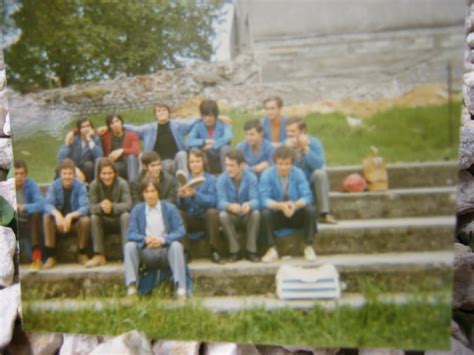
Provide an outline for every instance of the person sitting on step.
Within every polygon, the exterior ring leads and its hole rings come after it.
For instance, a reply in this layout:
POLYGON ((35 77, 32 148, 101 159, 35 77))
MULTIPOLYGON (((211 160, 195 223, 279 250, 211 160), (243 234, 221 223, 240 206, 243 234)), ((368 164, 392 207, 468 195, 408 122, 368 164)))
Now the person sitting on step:
POLYGON ((99 158, 103 157, 103 153, 101 139, 94 131, 93 125, 91 120, 87 118, 82 118, 76 121, 76 129, 70 132, 66 137, 65 142, 61 147, 58 153, 57 160, 60 162, 69 157, 75 164, 76 168, 76 177, 83 182, 89 183, 94 179, 95 173, 95 167, 99 158))
POLYGON ((143 169, 130 185, 132 200, 132 204, 135 205, 140 202, 143 202, 143 195, 139 192, 141 181, 148 176, 156 179, 159 183, 161 192, 161 200, 165 200, 176 205, 178 189, 178 182, 171 174, 163 170, 161 164, 161 159, 159 154, 153 151, 151 152, 146 152, 141 155, 141 160, 143 169))
POLYGON ((230 261, 235 262, 242 258, 240 251, 240 245, 237 231, 242 228, 246 228, 246 258, 253 262, 259 261, 257 254, 257 238, 259 227, 260 218, 259 203, 258 179, 250 170, 243 167, 245 161, 243 153, 239 150, 230 150, 225 157, 225 172, 218 177, 217 184, 218 210, 220 210, 219 217, 223 231, 229 241, 230 261))
POLYGON ((245 140, 238 144, 236 148, 244 153, 244 156, 246 163, 251 170, 258 176, 272 164, 272 154, 274 149, 271 142, 263 137, 263 127, 259 120, 250 120, 244 123, 245 140))
POLYGON ((298 117, 290 117, 287 122, 286 131, 287 129, 287 136, 286 145, 294 150, 296 154, 295 165, 304 171, 307 181, 312 185, 316 208, 319 214, 319 223, 337 224, 337 222, 334 216, 330 212, 329 189, 329 180, 325 165, 324 149, 321 143, 317 138, 310 136, 307 132, 307 126, 303 119, 298 117))
POLYGON ((197 119, 192 120, 170 119, 171 110, 169 106, 163 103, 156 103, 153 109, 153 113, 157 122, 145 124, 140 126, 128 124, 125 125, 126 128, 138 134, 143 143, 143 152, 149 152, 153 151, 160 154, 163 170, 170 174, 174 175, 177 170, 187 171, 187 155, 185 141, 185 137, 190 131, 197 119))
POLYGON ((64 235, 76 234, 78 238, 79 254, 78 260, 81 265, 85 265, 88 260, 86 253, 86 249, 90 230, 90 220, 88 216, 89 208, 87 191, 85 185, 80 180, 75 177, 75 164, 71 159, 65 158, 59 165, 57 169, 59 177, 49 186, 45 200, 44 209, 43 222, 45 241, 45 247, 48 257, 42 268, 47 269, 54 267, 57 263, 56 252, 56 245, 57 233, 64 235))
POLYGON ((106 264, 104 241, 104 233, 121 232, 122 249, 127 240, 127 234, 129 219, 129 212, 132 206, 130 191, 127 181, 118 176, 116 168, 112 160, 108 158, 104 158, 99 162, 97 177, 90 185, 89 197, 91 216, 91 234, 93 243, 94 257, 85 264, 86 267, 94 267, 106 264))
POLYGON ((186 285, 186 265, 183 246, 180 242, 186 233, 180 214, 174 205, 160 199, 160 186, 157 180, 150 176, 146 176, 141 182, 140 191, 143 195, 144 203, 140 203, 132 209, 128 233, 128 240, 124 249, 124 260, 125 282, 128 296, 136 296, 140 278, 139 270, 141 265, 152 272, 162 269, 171 269, 173 281, 178 299, 186 299, 187 294, 186 285))
POLYGON ((263 207, 262 216, 267 242, 270 247, 262 259, 263 262, 271 262, 277 260, 279 256, 275 243, 274 236, 274 231, 284 228, 303 228, 303 232, 305 244, 304 255, 306 259, 312 261, 316 260, 316 255, 313 246, 316 230, 315 209, 312 203, 312 195, 308 183, 302 170, 294 165, 294 152, 289 147, 281 146, 274 151, 273 158, 275 165, 266 170, 261 176, 259 185, 262 204, 263 207))
POLYGON ((105 156, 112 160, 120 177, 127 179, 130 184, 134 180, 138 173, 139 166, 140 142, 138 135, 136 133, 124 128, 124 122, 122 116, 118 114, 108 114, 106 120, 107 130, 101 134, 102 145, 105 156))
POLYGON ((41 215, 43 211, 44 199, 36 182, 28 177, 28 168, 26 162, 22 160, 14 160, 15 174, 15 183, 17 198, 17 221, 20 241, 23 239, 30 238, 30 244, 28 249, 23 248, 22 251, 32 259, 31 271, 36 271, 40 270, 42 266, 40 237, 41 227, 41 215))
POLYGON ((266 98, 263 102, 263 104, 266 114, 267 115, 260 119, 264 129, 264 138, 270 141, 275 148, 283 144, 286 139, 286 125, 287 117, 282 115, 281 116, 281 112, 283 104, 283 100, 278 96, 273 96, 266 98))
POLYGON ((232 133, 231 126, 223 122, 219 119, 219 109, 216 101, 212 100, 203 100, 199 106, 201 117, 194 125, 189 134, 187 142, 187 149, 200 148, 206 152, 209 165, 209 171, 214 174, 218 174, 222 172, 224 168, 224 158, 227 152, 231 149, 230 145, 232 137, 232 133))
POLYGON ((216 207, 217 200, 216 185, 216 178, 207 172, 207 156, 203 151, 197 148, 193 148, 189 151, 188 158, 188 165, 190 173, 188 179, 194 179, 200 177, 204 177, 206 181, 196 188, 183 186, 178 191, 178 205, 182 213, 181 214, 187 231, 187 235, 184 243, 185 249, 189 254, 190 234, 202 233, 205 232, 210 244, 211 250, 211 260, 216 263, 221 263, 221 258, 217 250, 217 246, 219 235, 219 213, 216 207))

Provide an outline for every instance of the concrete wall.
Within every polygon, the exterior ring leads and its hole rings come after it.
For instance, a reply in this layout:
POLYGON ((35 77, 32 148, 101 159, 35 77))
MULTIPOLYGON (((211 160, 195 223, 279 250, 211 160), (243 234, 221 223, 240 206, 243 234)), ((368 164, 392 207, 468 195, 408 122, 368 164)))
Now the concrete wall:
POLYGON ((461 81, 464 40, 463 27, 465 14, 465 3, 460 0, 339 0, 301 0, 293 1, 237 0, 236 5, 237 20, 235 24, 238 35, 238 49, 242 52, 253 52, 262 69, 261 80, 266 83, 317 78, 377 76, 379 80, 386 76, 400 81, 401 86, 407 83, 444 82, 446 75, 446 66, 450 61, 454 71, 454 80, 461 81))

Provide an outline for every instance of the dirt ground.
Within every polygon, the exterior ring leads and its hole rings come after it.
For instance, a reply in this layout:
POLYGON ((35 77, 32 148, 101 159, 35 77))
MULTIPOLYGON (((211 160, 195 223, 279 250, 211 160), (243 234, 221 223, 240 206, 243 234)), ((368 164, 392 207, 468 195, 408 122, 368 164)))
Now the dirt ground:
MULTIPOLYGON (((386 98, 370 101, 357 101, 350 99, 346 99, 338 101, 321 101, 310 103, 286 106, 283 109, 283 114, 290 115, 305 116, 306 114, 315 112, 322 113, 340 112, 347 115, 351 115, 363 118, 369 117, 375 113, 396 107, 418 107, 435 105, 439 105, 447 102, 448 98, 448 93, 446 85, 438 84, 427 84, 418 86, 401 96, 393 98, 386 98)), ((172 111, 175 117, 186 117, 197 116, 199 113, 199 107, 202 97, 193 97, 172 111)), ((458 92, 452 95, 452 100, 460 100, 462 95, 458 92)), ((227 107, 219 103, 222 112, 230 111, 233 107, 227 107)), ((263 114, 263 111, 258 112, 263 114)))

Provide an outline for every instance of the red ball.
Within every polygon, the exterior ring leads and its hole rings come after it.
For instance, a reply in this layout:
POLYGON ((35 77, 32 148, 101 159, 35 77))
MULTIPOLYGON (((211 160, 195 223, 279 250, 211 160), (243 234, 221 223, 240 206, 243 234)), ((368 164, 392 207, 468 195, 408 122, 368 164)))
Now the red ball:
POLYGON ((342 191, 347 192, 360 192, 365 190, 366 188, 366 183, 365 179, 359 174, 355 173, 346 177, 342 184, 342 191))

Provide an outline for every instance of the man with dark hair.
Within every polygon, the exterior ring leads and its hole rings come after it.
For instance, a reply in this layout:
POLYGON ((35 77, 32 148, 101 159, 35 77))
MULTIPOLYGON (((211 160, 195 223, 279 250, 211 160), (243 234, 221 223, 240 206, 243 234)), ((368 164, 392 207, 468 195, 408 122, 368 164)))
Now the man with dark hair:
POLYGON ((303 119, 298 117, 292 117, 288 119, 286 128, 287 134, 286 146, 294 150, 296 154, 295 165, 303 170, 308 182, 312 185, 316 207, 319 214, 319 219, 320 223, 324 223, 333 224, 337 223, 335 218, 330 212, 329 189, 329 180, 325 166, 324 148, 318 139, 307 134, 307 126, 303 119))
POLYGON ((89 196, 91 215, 91 232, 93 243, 94 257, 85 264, 86 267, 94 267, 106 264, 104 244, 104 234, 116 231, 121 233, 123 248, 127 240, 127 232, 129 220, 129 212, 132 206, 130 191, 128 184, 125 180, 118 176, 114 163, 110 158, 103 158, 99 163, 98 167, 97 178, 91 183, 89 196))
POLYGON ((37 183, 28 177, 28 170, 26 162, 22 160, 15 160, 14 164, 15 170, 15 182, 17 198, 17 218, 19 235, 21 239, 31 238, 31 249, 23 249, 32 261, 31 267, 32 271, 37 271, 41 269, 42 265, 41 256, 40 233, 40 222, 43 209, 44 200, 38 187, 37 183))
POLYGON ((140 143, 138 135, 136 133, 124 128, 123 124, 124 124, 122 116, 118 114, 108 114, 106 120, 107 130, 101 134, 102 144, 104 155, 113 161, 120 176, 128 180, 128 182, 132 182, 138 174, 138 170, 139 164, 138 157, 140 153, 140 143))
POLYGON ((76 123, 76 130, 69 133, 66 137, 65 142, 61 147, 57 156, 58 162, 60 162, 69 157, 75 164, 79 171, 77 176, 79 180, 89 183, 94 179, 95 165, 98 161, 99 158, 103 156, 102 145, 99 136, 95 134, 91 120, 87 118, 81 118, 76 123))
POLYGON ((316 255, 313 248, 313 244, 316 231, 315 210, 312 204, 312 195, 307 181, 303 173, 300 169, 293 165, 293 158, 294 152, 289 148, 285 146, 281 146, 276 149, 273 155, 275 165, 266 170, 261 177, 259 186, 262 204, 264 209, 262 215, 268 245, 270 247, 262 259, 263 262, 271 262, 277 260, 279 256, 274 240, 274 231, 284 228, 303 228, 305 244, 304 254, 306 259, 312 261, 316 260, 316 255))
POLYGON ((264 138, 268 140, 272 143, 274 147, 277 147, 284 143, 286 139, 286 129, 285 131, 287 117, 281 115, 281 110, 283 105, 283 101, 280 97, 276 96, 272 96, 267 98, 263 101, 263 105, 266 113, 265 117, 261 118, 261 122, 263 126, 264 130, 264 138))
POLYGON ((207 153, 208 160, 211 173, 219 173, 223 171, 224 163, 224 158, 227 152, 231 149, 230 146, 232 135, 231 127, 219 120, 219 112, 217 102, 213 100, 203 100, 200 105, 200 110, 201 118, 195 123, 188 136, 187 145, 188 149, 195 148, 200 148, 207 153))
POLYGON ((59 164, 58 169, 59 177, 49 186, 45 201, 43 220, 46 250, 48 257, 43 267, 45 270, 53 267, 57 264, 56 253, 56 233, 67 235, 73 233, 77 234, 78 238, 79 252, 79 263, 83 265, 89 260, 86 254, 86 248, 89 236, 90 226, 90 221, 87 215, 89 210, 87 192, 84 184, 79 180, 75 178, 75 167, 74 162, 70 159, 65 159, 59 164))
POLYGON ((178 187, 177 180, 170 174, 162 169, 161 164, 161 159, 159 154, 153 151, 151 152, 146 152, 141 155, 141 158, 143 169, 140 173, 130 185, 132 200, 132 204, 135 205, 140 202, 143 202, 143 196, 140 192, 140 185, 143 179, 147 176, 157 179, 159 183, 161 192, 162 190, 161 200, 166 200, 171 203, 175 204, 177 199, 178 187))
POLYGON ((237 230, 245 227, 247 240, 246 243, 246 258, 253 262, 259 261, 257 254, 257 236, 260 218, 258 188, 258 178, 248 169, 243 169, 244 158, 243 153, 238 150, 230 150, 225 157, 225 172, 220 175, 217 182, 218 209, 221 211, 219 215, 220 222, 229 243, 230 261, 234 262, 241 259, 240 246, 237 230))
POLYGON ((238 144, 236 148, 240 150, 244 153, 245 160, 248 166, 257 176, 271 165, 272 161, 273 146, 270 141, 263 138, 263 127, 259 121, 260 120, 250 120, 244 123, 245 140, 238 144))
POLYGON ((148 152, 155 151, 161 156, 164 170, 174 175, 177 170, 187 171, 187 159, 186 146, 184 141, 185 137, 189 132, 194 124, 195 120, 184 120, 170 119, 170 109, 168 105, 161 103, 154 104, 153 112, 157 122, 155 122, 139 126, 127 124, 124 127, 138 134, 143 143, 143 151, 148 152))
POLYGON ((187 292, 186 287, 186 265, 183 247, 179 241, 184 237, 185 231, 180 214, 175 206, 160 199, 160 185, 153 177, 146 176, 141 183, 140 190, 145 202, 137 205, 132 209, 128 233, 128 241, 124 249, 125 284, 127 288, 127 296, 136 296, 140 279, 139 270, 141 265, 154 273, 161 269, 171 269, 178 299, 186 299, 187 292))

